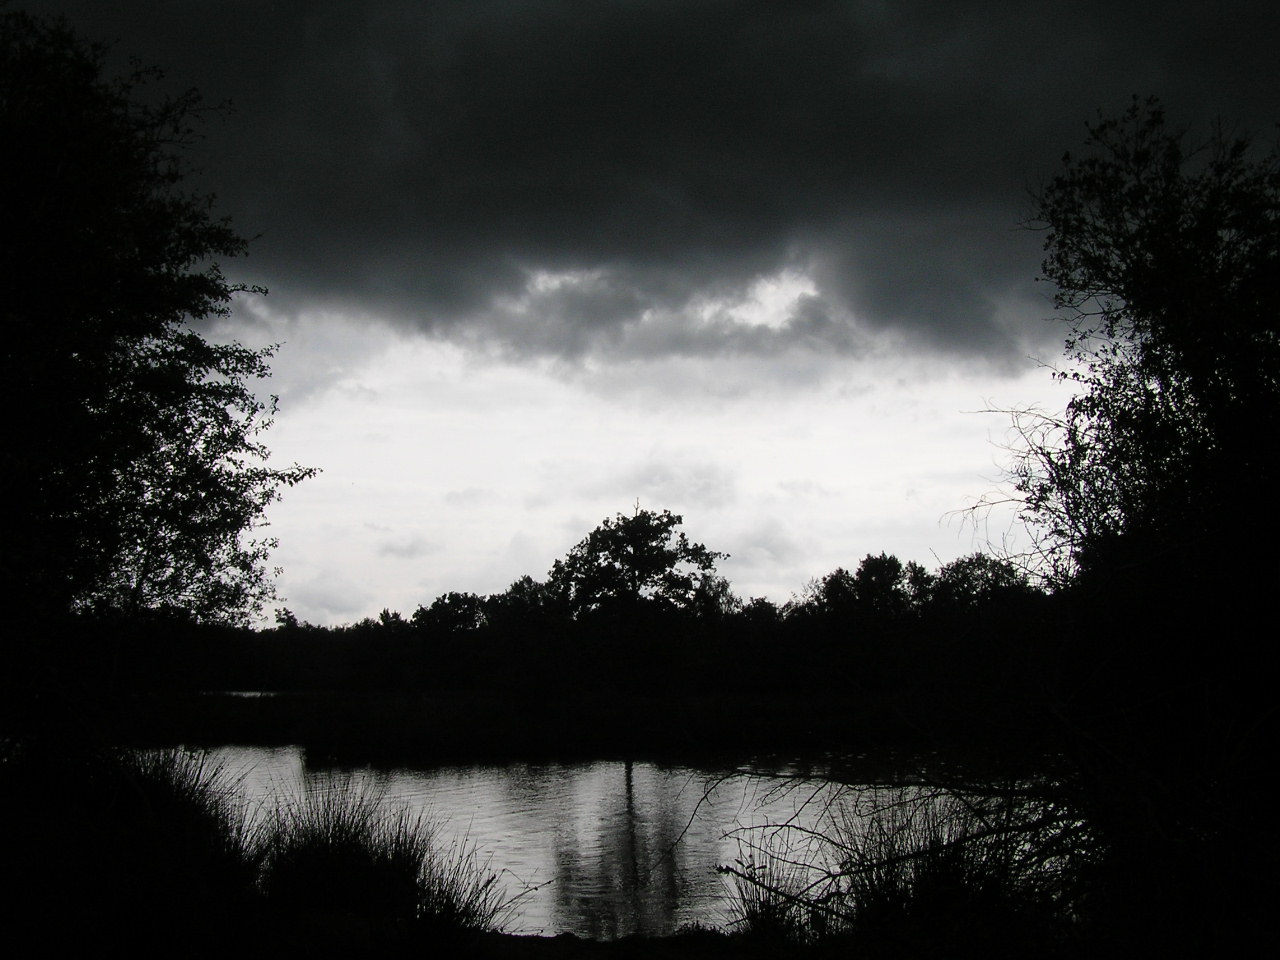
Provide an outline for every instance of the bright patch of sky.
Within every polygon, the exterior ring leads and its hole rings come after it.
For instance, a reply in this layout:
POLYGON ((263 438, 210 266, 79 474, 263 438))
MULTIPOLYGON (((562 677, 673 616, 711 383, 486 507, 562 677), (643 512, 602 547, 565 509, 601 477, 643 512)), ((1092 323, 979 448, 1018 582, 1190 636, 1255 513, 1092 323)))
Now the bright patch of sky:
MULTIPOLYGON (((506 359, 467 347, 323 314, 287 322, 253 304, 260 334, 284 340, 270 386, 282 396, 282 408, 268 441, 279 460, 320 466, 322 475, 291 490, 270 512, 286 606, 315 624, 351 622, 387 607, 407 614, 447 591, 498 592, 525 573, 543 579, 552 563, 605 518, 640 506, 682 513, 690 537, 732 555, 719 566, 738 594, 785 602, 811 579, 883 550, 933 567, 1003 537, 1010 517, 995 518, 996 530, 964 523, 956 514, 998 481, 1006 417, 976 412, 993 404, 1053 403, 1062 390, 1030 360, 1021 379, 999 381, 1000 398, 989 397, 980 374, 921 360, 822 358, 803 351, 766 363, 756 356, 662 358, 578 364, 506 359)), ((807 288, 801 278, 785 277, 758 285, 752 296, 782 315, 807 288)), ((755 306, 757 322, 771 323, 764 306, 755 306)))
POLYGON ((719 318, 725 318, 737 323, 779 330, 784 328, 788 319, 793 316, 802 298, 816 295, 817 287, 807 273, 790 268, 776 274, 757 279, 741 297, 706 300, 700 305, 695 315, 704 322, 719 318))

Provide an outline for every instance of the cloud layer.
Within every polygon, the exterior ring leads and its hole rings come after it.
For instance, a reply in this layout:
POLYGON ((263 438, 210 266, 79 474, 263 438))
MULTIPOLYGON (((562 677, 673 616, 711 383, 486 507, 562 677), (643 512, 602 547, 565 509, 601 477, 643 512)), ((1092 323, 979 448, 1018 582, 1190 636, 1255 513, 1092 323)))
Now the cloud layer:
POLYGON ((281 310, 326 309, 379 317, 436 336, 492 345, 512 356, 771 355, 788 348, 851 354, 879 336, 913 349, 994 360, 1023 355, 1045 329, 1023 322, 1046 311, 1030 284, 1039 257, 1036 238, 1014 228, 1029 206, 1026 193, 1080 137, 1095 109, 1119 110, 1133 93, 1161 95, 1176 116, 1196 125, 1219 113, 1265 131, 1278 96, 1273 40, 1280 32, 1277 7, 1246 2, 1164 4, 1154 20, 1145 1, 956 3, 811 0, 783 3, 561 0, 471 0, 465 3, 228 0, 214 4, 48 0, 31 8, 68 14, 89 36, 118 38, 117 50, 166 66, 174 77, 235 104, 233 115, 213 125, 196 158, 237 226, 258 239, 246 273, 272 287, 281 310), (811 291, 788 302, 783 323, 752 325, 735 313, 762 281, 804 276, 811 291))

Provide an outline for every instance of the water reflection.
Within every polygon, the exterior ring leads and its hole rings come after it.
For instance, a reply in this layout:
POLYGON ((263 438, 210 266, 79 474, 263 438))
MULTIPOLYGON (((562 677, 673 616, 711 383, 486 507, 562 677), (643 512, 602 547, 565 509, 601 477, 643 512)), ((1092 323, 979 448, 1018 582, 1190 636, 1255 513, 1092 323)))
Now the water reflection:
MULTIPOLYGON (((474 846, 500 872, 509 895, 524 895, 510 932, 552 934, 568 932, 601 940, 630 934, 667 935, 688 923, 723 925, 729 917, 727 890, 715 867, 740 855, 734 830, 767 822, 816 826, 830 788, 819 787, 801 791, 777 789, 788 780, 759 774, 735 774, 637 762, 598 762, 578 764, 470 766, 424 770, 354 771, 355 776, 377 780, 391 796, 442 822, 445 839, 474 846)), ((282 795, 325 788, 328 771, 309 771, 300 750, 228 748, 220 752, 229 767, 242 773, 245 793, 266 808, 282 795)))
POLYGON ((554 878, 550 886, 552 927, 606 939, 632 933, 663 934, 692 919, 689 902, 701 886, 703 895, 714 895, 714 884, 698 884, 699 871, 712 879, 715 863, 699 862, 678 844, 687 820, 677 820, 674 810, 689 818, 694 814, 682 800, 694 793, 690 786, 697 782, 685 771, 663 771, 646 764, 595 764, 581 780, 581 789, 569 806, 574 812, 571 829, 557 830, 554 847, 554 878))

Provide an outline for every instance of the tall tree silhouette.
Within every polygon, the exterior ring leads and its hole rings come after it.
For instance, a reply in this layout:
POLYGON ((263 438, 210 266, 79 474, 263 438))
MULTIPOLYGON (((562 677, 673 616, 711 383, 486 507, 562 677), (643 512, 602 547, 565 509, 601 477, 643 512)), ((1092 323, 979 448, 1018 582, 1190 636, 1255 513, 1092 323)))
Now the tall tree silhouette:
POLYGON ((1194 562, 1223 549, 1260 558, 1271 547, 1256 528, 1260 505, 1275 482, 1273 439, 1280 424, 1280 146, 1265 150, 1218 127, 1200 144, 1169 126, 1158 102, 1136 100, 1124 114, 1092 124, 1084 157, 1065 156, 1063 170, 1040 192, 1033 224, 1045 230, 1043 276, 1056 286, 1055 304, 1071 325, 1066 349, 1073 366, 1059 374, 1083 387, 1061 418, 1021 420, 1026 445, 1014 471, 1028 518, 1043 532, 1052 574, 1063 580, 1082 570, 1194 562))
POLYGON ((556 560, 549 577, 551 588, 566 598, 574 614, 604 608, 634 608, 644 601, 651 601, 659 606, 684 610, 695 608, 700 596, 713 588, 716 561, 727 556, 690 541, 685 532, 676 530, 683 522, 682 515, 641 509, 637 508, 632 517, 620 513, 606 520, 571 550, 563 561, 556 560))
POLYGON ((1124 114, 1093 124, 1083 157, 1070 157, 1039 194, 1036 223, 1046 231, 1043 276, 1056 286, 1056 304, 1070 323, 1067 376, 1082 388, 1060 418, 1023 420, 1026 443, 1015 473, 1027 516, 1043 533, 1048 572, 1062 589, 1053 626, 1061 652, 1044 691, 1074 769, 1062 793, 1083 814, 1099 843, 1082 876, 1097 898, 1090 911, 1118 952, 1205 954, 1257 939, 1274 887, 1263 865, 1274 862, 1274 841, 1266 819, 1268 791, 1256 764, 1276 740, 1274 646, 1258 626, 1271 620, 1277 521, 1268 501, 1278 475, 1272 443, 1280 425, 1280 144, 1267 148, 1216 126, 1202 143, 1171 127, 1157 102, 1136 99, 1124 114))
POLYGON ((0 483, 9 512, 0 575, 14 596, 12 612, 44 616, 81 608, 178 609, 203 620, 244 621, 274 594, 265 561, 273 542, 253 534, 281 489, 313 474, 309 468, 268 468, 260 436, 275 409, 275 399, 259 400, 252 383, 266 374, 273 350, 209 342, 196 331, 201 321, 228 314, 233 297, 247 288, 226 280, 217 261, 245 254, 247 242, 212 212, 214 198, 190 190, 184 153, 206 111, 194 90, 174 97, 155 92, 159 71, 139 69, 116 79, 106 75, 107 48, 81 39, 63 23, 5 11, 0 17, 0 189, 2 200, 4 357, 0 385, 9 419, 0 483))

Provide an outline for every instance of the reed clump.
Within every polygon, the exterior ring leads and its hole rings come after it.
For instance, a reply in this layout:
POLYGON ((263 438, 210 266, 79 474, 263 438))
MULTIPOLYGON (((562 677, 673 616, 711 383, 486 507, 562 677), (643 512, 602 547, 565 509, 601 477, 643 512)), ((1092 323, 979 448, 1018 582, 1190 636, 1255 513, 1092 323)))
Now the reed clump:
POLYGON ((0 819, 5 855, 3 861, 5 929, 21 931, 38 924, 49 945, 96 936, 126 935, 160 940, 223 917, 252 915, 256 901, 257 861, 235 780, 205 755, 180 751, 142 752, 53 750, 37 745, 9 743, 0 762, 0 819))
POLYGON ((388 800, 386 785, 348 775, 334 775, 310 781, 306 792, 285 800, 262 831, 259 843, 262 852, 261 889, 269 903, 289 913, 347 915, 376 920, 418 921, 435 929, 478 932, 501 929, 510 903, 489 864, 466 841, 443 844, 438 824, 388 800))
POLYGON ((743 849, 733 865, 720 867, 720 872, 728 877, 731 889, 727 910, 727 926, 729 931, 763 943, 777 945, 807 943, 817 940, 822 926, 819 919, 816 923, 808 892, 808 873, 804 864, 796 862, 785 850, 757 846, 752 851, 743 849))
POLYGON ((270 809, 249 810, 236 777, 204 752, 183 750, 55 752, 23 744, 4 744, 0 757, 0 819, 5 855, 0 874, 8 891, 0 918, 10 930, 52 917, 42 935, 52 946, 60 938, 153 936, 160 943, 201 929, 226 931, 231 923, 243 932, 310 928, 339 916, 369 924, 400 923, 418 935, 497 931, 508 918, 514 904, 473 844, 441 841, 439 825, 388 800, 384 786, 349 777, 329 777, 270 809))
POLYGON ((743 856, 721 869, 733 882, 736 929, 760 939, 786 939, 789 943, 850 947, 867 956, 936 955, 997 957, 1063 955, 1073 937, 1075 852, 1088 847, 1083 825, 1065 812, 1018 789, 981 795, 921 787, 853 791, 833 808, 825 825, 816 830, 785 824, 739 833, 743 856))

